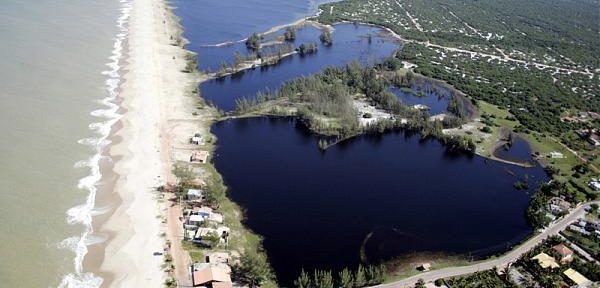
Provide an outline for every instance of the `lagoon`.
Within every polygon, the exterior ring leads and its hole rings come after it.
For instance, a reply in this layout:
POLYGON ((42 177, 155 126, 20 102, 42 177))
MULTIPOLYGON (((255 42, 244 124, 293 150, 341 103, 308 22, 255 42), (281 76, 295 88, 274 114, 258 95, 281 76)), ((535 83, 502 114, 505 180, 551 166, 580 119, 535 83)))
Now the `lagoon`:
POLYGON ((318 149, 318 137, 311 134, 298 122, 290 119, 257 118, 232 120, 216 124, 212 130, 218 139, 215 164, 230 189, 230 197, 246 210, 246 226, 264 237, 264 246, 281 285, 289 285, 301 270, 353 268, 361 262, 360 255, 363 242, 370 233, 374 233, 364 246, 368 263, 376 263, 413 252, 441 252, 482 257, 505 251, 532 233, 532 228, 528 225, 525 214, 533 188, 529 191, 518 191, 513 188, 514 181, 528 179, 531 188, 548 179, 540 167, 525 168, 449 152, 435 140, 420 140, 419 136, 404 132, 362 136, 335 146, 323 152, 318 149))

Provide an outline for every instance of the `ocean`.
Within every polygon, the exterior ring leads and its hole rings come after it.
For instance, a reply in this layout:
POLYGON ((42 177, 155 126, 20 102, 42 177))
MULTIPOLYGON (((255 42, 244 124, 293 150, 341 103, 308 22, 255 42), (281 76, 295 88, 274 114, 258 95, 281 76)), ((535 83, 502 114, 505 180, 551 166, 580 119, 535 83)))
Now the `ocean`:
POLYGON ((87 250, 86 246, 102 240, 98 237, 91 237, 91 216, 102 209, 94 209, 95 185, 100 178, 98 164, 101 149, 110 143, 105 140, 112 124, 118 120, 117 106, 113 103, 120 79, 120 63, 125 42, 128 1, 5 0, 0 7, 0 64, 0 132, 0 233, 0 277, 3 287, 98 287, 102 279, 82 271, 81 262, 87 250))

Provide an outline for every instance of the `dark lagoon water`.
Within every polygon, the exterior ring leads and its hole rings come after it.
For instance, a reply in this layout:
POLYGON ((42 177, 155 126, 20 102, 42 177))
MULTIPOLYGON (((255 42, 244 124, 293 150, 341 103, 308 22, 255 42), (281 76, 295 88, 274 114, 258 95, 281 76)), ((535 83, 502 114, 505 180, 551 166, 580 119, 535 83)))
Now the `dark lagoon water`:
POLYGON ((531 153, 531 149, 529 143, 525 140, 519 137, 516 137, 510 146, 502 146, 497 148, 494 152, 494 156, 503 159, 516 162, 532 162, 533 160, 531 153))
MULTIPOLYGON (((257 92, 263 90, 267 87, 271 89, 277 89, 286 81, 297 77, 309 75, 320 71, 328 66, 342 66, 355 60, 365 64, 373 64, 384 57, 391 56, 399 47, 398 43, 387 38, 381 34, 383 30, 368 26, 348 24, 335 25, 335 30, 333 34, 333 44, 330 48, 319 44, 319 49, 317 53, 304 56, 296 55, 284 59, 278 65, 246 71, 239 74, 205 82, 201 84, 201 92, 204 98, 213 103, 222 110, 229 111, 235 109, 235 99, 243 97, 254 97, 257 92), (371 41, 368 40, 368 35, 372 35, 371 41)), ((221 59, 226 62, 231 61, 235 45, 231 47, 217 48, 202 48, 198 54, 202 55, 204 51, 210 51, 211 59, 208 65, 219 65, 221 59)), ((304 42, 319 42, 320 31, 314 27, 308 26, 297 32, 296 46, 304 42)), ((239 48, 245 50, 245 44, 239 44, 244 46, 239 48)))
MULTIPOLYGON (((527 179, 531 185, 547 179, 540 167, 524 168, 446 152, 444 147, 434 140, 420 141, 419 137, 397 132, 378 136, 364 136, 335 146, 322 153, 318 148, 317 138, 294 120, 258 118, 218 122, 211 130, 219 139, 214 163, 230 188, 230 197, 246 210, 246 226, 264 237, 264 246, 280 283, 287 287, 302 269, 337 269, 359 265, 363 250, 367 262, 375 263, 413 252, 439 252, 483 256, 505 251, 510 245, 520 241, 533 231, 524 217, 532 191, 518 191, 513 188, 514 181, 527 179)), ((275 25, 285 24, 315 11, 315 2, 271 1, 262 0, 213 2, 178 0, 176 13, 182 18, 186 36, 192 43, 187 47, 199 54, 200 70, 215 70, 222 62, 231 63, 234 52, 247 53, 243 42, 221 47, 210 47, 206 45, 242 39, 252 32, 263 32, 275 25)), ((316 54, 301 57, 297 54, 270 68, 251 70, 219 80, 205 82, 201 86, 202 96, 224 110, 233 110, 237 98, 254 95, 268 87, 275 90, 288 80, 317 72, 330 65, 343 65, 355 60, 367 65, 393 53, 400 45, 384 37, 378 28, 349 24, 335 25, 333 47, 320 47, 316 54)), ((395 91, 405 103, 429 105, 433 114, 446 111, 448 99, 429 92, 420 98, 395 91)), ((319 30, 308 26, 299 30, 294 45, 318 40, 319 30)))
POLYGON ((219 140, 214 163, 230 188, 230 197, 246 209, 246 226, 264 237, 264 245, 281 284, 289 285, 302 268, 309 270, 316 268, 339 269, 346 266, 354 267, 359 263, 362 244, 368 234, 374 233, 364 246, 368 262, 375 262, 389 259, 411 252, 436 251, 484 256, 504 251, 512 244, 519 242, 533 231, 524 217, 531 191, 518 191, 513 188, 514 181, 527 178, 531 185, 547 179, 541 167, 523 168, 463 155, 450 154, 435 140, 420 141, 419 136, 400 133, 360 137, 322 152, 318 148, 318 139, 293 120, 258 118, 217 123, 212 130, 219 140))
POLYGON ((429 111, 431 115, 446 113, 449 101, 451 96, 447 90, 439 90, 443 88, 438 88, 438 92, 430 91, 421 91, 421 96, 417 95, 418 91, 414 86, 412 92, 405 91, 397 87, 393 87, 389 90, 393 93, 405 104, 411 106, 419 104, 426 105, 431 109, 429 111), (439 92, 444 91, 448 93, 439 92))

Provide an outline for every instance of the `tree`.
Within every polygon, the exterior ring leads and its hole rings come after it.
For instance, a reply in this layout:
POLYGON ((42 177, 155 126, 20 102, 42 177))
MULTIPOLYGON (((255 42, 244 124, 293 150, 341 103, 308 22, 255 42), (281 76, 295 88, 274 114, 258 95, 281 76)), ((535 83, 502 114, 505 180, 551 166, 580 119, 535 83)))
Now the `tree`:
POLYGON ((415 288, 424 288, 426 287, 425 284, 424 280, 422 279, 418 279, 417 283, 415 284, 415 288))
POLYGON ((339 272, 339 282, 338 286, 342 288, 350 288, 354 287, 353 284, 354 284, 353 281, 351 272, 346 268, 339 272))
POLYGON ((294 281, 294 287, 299 288, 308 288, 312 287, 311 279, 310 278, 308 274, 302 269, 300 276, 295 280, 294 281))
POLYGON ((359 265, 355 274, 354 281, 354 287, 364 287, 367 283, 363 266, 359 264, 359 265))
POLYGON ((331 33, 328 29, 324 29, 320 36, 320 39, 322 43, 326 46, 331 46, 332 44, 332 37, 331 33))
POLYGON ((236 275, 238 276, 242 283, 246 284, 250 287, 259 287, 265 282, 273 279, 273 274, 267 261, 265 257, 254 252, 245 252, 242 256, 239 264, 234 267, 236 275))
POLYGON ((314 275, 313 282, 315 287, 324 288, 334 288, 334 285, 332 275, 330 271, 323 271, 315 270, 314 275))
POLYGON ((235 51, 234 54, 234 67, 237 67, 243 63, 244 63, 245 60, 243 56, 237 51, 235 51))
POLYGON ((248 37, 245 43, 247 48, 250 49, 254 50, 258 50, 260 47, 261 36, 256 33, 254 33, 248 37))
POLYGON ((285 42, 286 41, 288 41, 293 42, 296 38, 296 29, 293 27, 288 27, 285 32, 284 35, 285 42))

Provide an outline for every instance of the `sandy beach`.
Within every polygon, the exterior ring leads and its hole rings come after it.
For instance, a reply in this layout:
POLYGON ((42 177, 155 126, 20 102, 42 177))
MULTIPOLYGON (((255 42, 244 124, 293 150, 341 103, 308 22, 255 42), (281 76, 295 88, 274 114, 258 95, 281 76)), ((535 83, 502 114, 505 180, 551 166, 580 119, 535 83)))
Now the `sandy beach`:
MULTIPOLYGON (((170 119, 181 118, 192 109, 194 99, 185 93, 195 83, 194 74, 184 73, 186 51, 181 47, 172 45, 173 39, 180 31, 179 24, 163 0, 133 0, 129 26, 128 46, 125 67, 124 81, 120 88, 120 102, 122 118, 114 127, 110 139, 114 142, 105 153, 114 161, 103 165, 103 180, 99 186, 100 192, 97 201, 98 205, 112 207, 112 212, 94 218, 95 233, 109 236, 104 244, 90 246, 84 265, 86 269, 103 278, 103 287, 162 287, 167 275, 161 266, 164 262, 163 256, 154 256, 153 252, 164 252, 166 237, 174 240, 172 249, 180 247, 174 227, 179 224, 174 221, 170 230, 166 225, 166 215, 177 215, 162 199, 156 188, 173 180, 171 173, 173 157, 170 152, 171 142, 175 137, 169 123, 170 119)), ((174 251, 176 264, 184 273, 187 262, 179 251, 174 251)))

